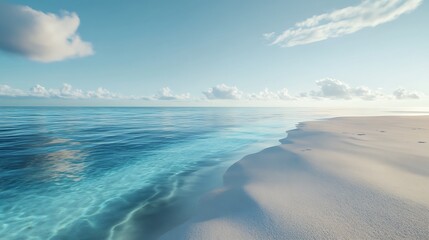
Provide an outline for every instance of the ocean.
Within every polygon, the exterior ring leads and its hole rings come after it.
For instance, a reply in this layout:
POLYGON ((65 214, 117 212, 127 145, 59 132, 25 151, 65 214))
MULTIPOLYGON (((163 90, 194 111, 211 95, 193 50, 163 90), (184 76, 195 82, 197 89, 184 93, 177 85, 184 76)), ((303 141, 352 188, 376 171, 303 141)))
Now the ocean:
POLYGON ((333 114, 312 109, 286 108, 112 108, 70 107, 1 107, 0 114, 0 239, 156 239, 165 232, 190 218, 198 207, 198 199, 204 194, 222 184, 222 176, 228 167, 246 155, 259 151, 267 147, 279 144, 278 140, 286 137, 286 130, 293 129, 298 122, 323 118, 333 114))

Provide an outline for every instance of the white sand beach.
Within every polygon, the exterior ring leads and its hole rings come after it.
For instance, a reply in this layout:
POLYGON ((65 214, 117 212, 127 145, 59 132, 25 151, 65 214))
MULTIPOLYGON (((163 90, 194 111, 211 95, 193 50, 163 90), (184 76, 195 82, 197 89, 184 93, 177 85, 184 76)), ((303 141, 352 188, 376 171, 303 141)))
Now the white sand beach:
POLYGON ((289 131, 286 139, 281 140, 282 144, 245 157, 228 169, 224 176, 224 186, 212 192, 201 200, 198 214, 187 222, 164 235, 161 239, 206 239, 386 239, 429 239, 429 116, 406 116, 390 117, 349 117, 302 123, 295 130, 289 131))

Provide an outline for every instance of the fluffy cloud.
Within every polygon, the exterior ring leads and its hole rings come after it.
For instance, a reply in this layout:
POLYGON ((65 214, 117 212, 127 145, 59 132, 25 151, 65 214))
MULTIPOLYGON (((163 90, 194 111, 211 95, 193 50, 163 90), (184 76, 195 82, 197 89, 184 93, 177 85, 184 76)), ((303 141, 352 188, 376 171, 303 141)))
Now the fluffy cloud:
POLYGON ((395 99, 419 99, 424 95, 417 92, 405 90, 401 88, 395 91, 393 95, 384 93, 379 90, 375 90, 365 86, 351 87, 346 83, 337 79, 329 78, 325 78, 316 81, 316 86, 320 89, 306 92, 303 92, 296 96, 291 95, 286 88, 276 91, 272 91, 267 88, 257 93, 248 94, 238 89, 237 87, 221 84, 211 88, 203 93, 208 100, 241 100, 264 101, 278 101, 297 100, 309 98, 318 99, 344 100, 359 99, 369 101, 395 99))
POLYGON ((290 47, 298 45, 302 45, 342 36, 353 33, 365 28, 372 27, 395 20, 400 16, 414 10, 421 4, 423 0, 365 0, 358 5, 348 7, 319 15, 314 16, 303 21, 296 23, 294 27, 288 29, 282 33, 277 35, 269 33, 263 35, 268 39, 273 39, 272 44, 286 47, 290 47))
POLYGON ((73 88, 70 84, 63 84, 62 88, 56 89, 49 89, 37 84, 31 88, 27 91, 22 90, 13 88, 7 85, 0 85, 0 97, 25 97, 48 98, 76 99, 111 99, 122 98, 122 97, 103 88, 99 88, 94 91, 84 91, 80 89, 73 88))
POLYGON ((84 90, 74 88, 69 84, 63 84, 62 88, 58 89, 47 89, 44 87, 40 85, 36 85, 32 87, 28 93, 28 96, 36 97, 55 98, 63 98, 76 99, 93 98, 97 98, 94 96, 92 96, 91 91, 87 92, 82 91, 84 90))
POLYGON ((112 99, 135 100, 144 100, 148 101, 159 100, 186 100, 191 98, 189 93, 177 95, 173 94, 170 88, 166 87, 161 89, 158 93, 150 97, 144 96, 134 97, 136 96, 126 96, 117 94, 112 92, 107 89, 100 87, 95 90, 86 91, 73 87, 69 84, 65 84, 60 88, 47 88, 41 85, 37 84, 26 91, 18 89, 13 88, 8 85, 0 85, 0 97, 19 97, 50 98, 73 99, 112 99))
POLYGON ((399 88, 393 92, 393 96, 397 99, 420 99, 423 95, 424 94, 414 91, 409 91, 402 88, 399 88))
POLYGON ((382 98, 386 98, 388 96, 386 96, 381 92, 377 90, 373 90, 365 86, 359 86, 361 87, 351 88, 352 97, 353 96, 360 98, 364 100, 374 100, 382 98))
POLYGON ((51 95, 51 91, 55 91, 53 90, 49 91, 44 87, 38 84, 30 88, 30 90, 27 96, 44 97, 50 97, 51 95))
POLYGON ((7 85, 0 85, 0 96, 13 97, 25 96, 26 94, 25 92, 19 89, 15 89, 7 85))
POLYGON ((307 95, 317 98, 342 99, 346 99, 359 98, 365 100, 374 100, 387 97, 379 91, 373 90, 369 88, 364 86, 356 87, 351 87, 347 84, 339 80, 330 78, 326 78, 316 81, 316 85, 320 88, 318 91, 312 91, 308 94, 304 93, 301 94, 302 97, 309 96, 307 95))
POLYGON ((90 98, 108 99, 120 98, 124 98, 121 96, 106 89, 101 87, 100 87, 93 91, 88 91, 86 95, 90 98))
POLYGON ((78 28, 80 23, 80 19, 76 13, 63 12, 59 15, 37 11, 27 6, 13 5, 0 3, 0 49, 9 52, 22 55, 34 61, 47 62, 59 61, 68 58, 88 56, 94 53, 91 43, 83 41, 77 33, 78 28))
POLYGON ((252 100, 259 101, 282 100, 295 100, 296 98, 290 95, 286 88, 276 91, 272 91, 267 88, 257 93, 253 93, 249 94, 245 93, 234 86, 229 86, 224 84, 220 84, 205 91, 203 93, 208 100, 252 100))
POLYGON ((271 91, 267 89, 258 93, 255 94, 255 93, 249 95, 249 99, 252 100, 261 100, 265 101, 274 100, 295 100, 296 98, 290 95, 287 89, 285 88, 282 89, 276 92, 271 91))
POLYGON ((232 86, 228 86, 224 84, 220 84, 207 90, 203 92, 207 99, 222 99, 237 100, 242 98, 243 94, 244 93, 237 88, 238 87, 232 86))
MULTIPOLYGON (((315 91, 304 92, 295 97, 289 93, 288 89, 284 88, 277 91, 272 91, 267 88, 257 93, 248 94, 240 90, 236 87, 232 87, 222 84, 203 92, 207 100, 233 100, 256 101, 285 101, 309 99, 326 99, 339 100, 360 99, 364 100, 419 99, 424 97, 424 94, 414 91, 409 91, 403 88, 399 88, 391 94, 385 94, 378 90, 373 90, 365 86, 353 87, 339 80, 331 78, 327 78, 316 81, 316 85, 320 88, 315 91)), ((134 100, 157 101, 191 101, 196 99, 192 99, 189 93, 181 94, 174 94, 169 87, 162 88, 157 94, 150 96, 126 96, 114 93, 102 87, 92 90, 87 91, 73 87, 69 84, 65 84, 60 88, 47 88, 39 84, 32 87, 28 90, 23 90, 0 84, 0 97, 15 98, 42 98, 65 99, 111 99, 134 100)))
POLYGON ((330 78, 326 78, 324 79, 318 80, 317 79, 316 84, 321 89, 318 91, 312 91, 310 95, 317 97, 321 97, 337 99, 349 99, 351 98, 351 94, 350 87, 345 83, 339 80, 330 78))
POLYGON ((165 87, 161 89, 153 98, 157 100, 185 100, 190 98, 190 94, 189 93, 177 95, 174 95, 169 87, 165 87))

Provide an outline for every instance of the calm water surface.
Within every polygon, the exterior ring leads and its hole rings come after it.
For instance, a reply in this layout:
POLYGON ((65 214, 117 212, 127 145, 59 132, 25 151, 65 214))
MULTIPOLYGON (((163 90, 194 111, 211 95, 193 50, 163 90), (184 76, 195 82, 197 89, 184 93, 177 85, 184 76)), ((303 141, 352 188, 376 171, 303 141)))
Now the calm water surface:
POLYGON ((222 175, 226 168, 246 155, 276 144, 278 140, 286 136, 285 131, 294 128, 296 122, 326 117, 332 115, 308 109, 219 108, 34 108, 0 108, 0 239, 155 239, 165 232, 189 218, 195 210, 199 196, 221 184, 222 175))

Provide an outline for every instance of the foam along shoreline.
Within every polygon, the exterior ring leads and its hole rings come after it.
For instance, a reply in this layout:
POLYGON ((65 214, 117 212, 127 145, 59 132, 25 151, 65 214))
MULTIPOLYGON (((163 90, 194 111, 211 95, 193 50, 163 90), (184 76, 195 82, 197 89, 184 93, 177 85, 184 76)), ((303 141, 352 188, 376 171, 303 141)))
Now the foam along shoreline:
POLYGON ((429 235, 429 116, 390 116, 386 117, 349 117, 301 123, 295 130, 289 131, 286 139, 281 140, 282 144, 245 157, 228 169, 224 176, 224 186, 210 193, 201 200, 199 211, 195 217, 164 235, 161 239, 320 239, 426 239, 429 235))

